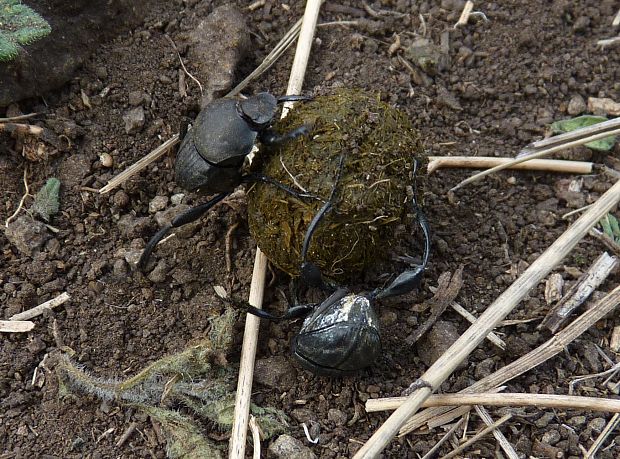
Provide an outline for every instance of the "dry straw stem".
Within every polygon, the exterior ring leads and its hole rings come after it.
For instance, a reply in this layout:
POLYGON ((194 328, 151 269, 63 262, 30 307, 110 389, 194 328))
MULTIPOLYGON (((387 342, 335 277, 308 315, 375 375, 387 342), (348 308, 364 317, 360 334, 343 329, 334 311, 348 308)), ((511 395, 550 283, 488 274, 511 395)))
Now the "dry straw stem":
MULTIPOLYGON (((574 409, 602 412, 620 413, 620 400, 607 398, 588 397, 564 395, 533 394, 523 393, 466 393, 462 392, 455 394, 438 394, 429 396, 421 406, 426 407, 464 406, 475 405, 511 407, 524 406, 532 406, 541 408, 574 409)), ((394 410, 401 406, 408 397, 391 397, 387 398, 368 399, 365 406, 366 412, 374 412, 394 410)))
MULTIPOLYGON (((474 323, 477 319, 473 314, 468 311, 457 302, 452 302, 450 305, 455 311, 471 323, 474 323)), ((506 346, 504 342, 501 338, 492 331, 486 338, 501 349, 505 350, 506 346)), ((437 291, 437 287, 430 286, 429 289, 433 294, 437 291)))
POLYGON ((253 459, 261 459, 261 438, 260 429, 256 420, 254 416, 250 414, 249 423, 249 427, 252 433, 253 449, 253 459))
MULTIPOLYGON (((429 174, 441 168, 458 168, 487 169, 509 163, 514 160, 511 158, 488 157, 449 156, 430 156, 427 170, 429 174)), ((585 174, 592 173, 594 163, 581 161, 554 160, 548 159, 539 159, 509 166, 510 169, 524 170, 547 171, 564 173, 585 174)))
POLYGON ((620 423, 620 414, 616 413, 608 423, 604 429, 599 435, 595 441, 589 449, 584 456, 584 459, 594 459, 598 450, 602 445, 605 440, 614 430, 620 423))
POLYGON ((618 27, 616 26, 620 25, 620 11, 619 9, 615 16, 612 22, 612 26, 614 27, 618 27))
POLYGON ((465 3, 465 4, 462 12, 457 22, 454 27, 455 28, 466 25, 467 24, 472 10, 474 5, 473 1, 469 0, 465 3))
MULTIPOLYGON (((414 392, 400 408, 396 410, 359 451, 354 457, 358 459, 376 457, 387 445, 409 418, 418 411, 422 402, 430 395, 433 390, 441 385, 464 359, 469 355, 486 336, 495 327, 510 313, 529 292, 534 287, 548 275, 602 217, 620 201, 620 180, 598 199, 596 203, 577 220, 503 293, 486 310, 474 324, 422 375, 421 379, 432 387, 424 387, 414 392)), ((594 316, 594 311, 589 311, 589 315, 594 316)), ((619 289, 614 290, 617 294, 619 289)))
POLYGON ((470 439, 448 454, 441 457, 441 459, 449 459, 456 456, 473 444, 477 441, 496 429, 507 421, 512 418, 512 414, 507 414, 494 423, 488 426, 475 435, 470 439))
MULTIPOLYGON (((506 366, 459 392, 463 394, 468 393, 487 392, 532 369, 563 351, 569 344, 592 326, 596 322, 615 309, 620 301, 620 287, 617 287, 596 304, 593 308, 585 312, 564 329, 537 348, 506 366)), ((400 432, 401 436, 413 431, 429 421, 450 410, 450 408, 431 408, 414 416, 406 422, 400 432)), ((446 416, 442 422, 448 422, 456 416, 446 416)))
MULTIPOLYGON (((247 313, 245 327, 235 405, 233 428, 230 441, 229 458, 242 459, 245 455, 245 449, 248 424, 253 373, 260 321, 259 317, 247 313)), ((300 94, 303 86, 304 77, 310 53, 319 12, 323 0, 308 0, 306 6, 298 42, 287 89, 287 94, 292 95, 300 94)), ((267 258, 257 246, 252 279, 250 287, 249 303, 259 309, 262 305, 266 274, 267 258)), ((283 110, 283 118, 288 110, 283 110)))
MULTIPOLYGON (((506 455, 510 459, 519 459, 519 457, 513 446, 510 443, 504 435, 499 429, 495 429, 492 433, 495 438, 506 455)), ((479 416, 487 426, 492 425, 494 421, 488 412, 483 406, 479 405, 475 405, 474 407, 476 411, 479 416)))
POLYGON ((160 157, 167 153, 169 149, 176 145, 179 141, 179 135, 175 134, 169 139, 150 153, 108 181, 110 182, 99 190, 99 193, 103 194, 108 192, 115 188, 145 168, 160 157))
POLYGON ((513 166, 524 162, 543 157, 562 150, 587 143, 596 140, 620 134, 620 118, 614 119, 576 130, 536 142, 532 143, 521 151, 518 157, 510 161, 474 175, 456 185, 450 191, 455 191, 463 186, 478 180, 487 175, 513 166))
POLYGON ((607 39, 602 39, 598 41, 597 40, 597 45, 603 47, 603 48, 607 46, 617 44, 615 43, 620 43, 620 36, 619 36, 607 39))
POLYGON ((71 298, 67 292, 63 292, 63 293, 54 298, 28 310, 22 312, 14 315, 9 318, 10 321, 22 321, 31 319, 40 315, 47 309, 51 310, 52 309, 61 305, 71 298))
POLYGON ((606 252, 603 252, 591 266, 569 290, 555 306, 551 309, 538 327, 539 329, 545 327, 553 333, 555 333, 573 311, 578 307, 583 304, 608 276, 611 272, 618 264, 618 258, 611 256, 606 252))
POLYGON ((444 443, 452 436, 465 420, 464 417, 454 424, 449 430, 421 459, 429 459, 434 456, 441 446, 444 443))
POLYGON ((0 118, 0 123, 4 123, 9 122, 25 120, 42 114, 39 112, 37 113, 32 113, 21 115, 10 117, 0 118))
POLYGON ((35 325, 33 321, 28 321, 0 320, 0 332, 5 333, 19 333, 28 332, 32 330, 35 325))

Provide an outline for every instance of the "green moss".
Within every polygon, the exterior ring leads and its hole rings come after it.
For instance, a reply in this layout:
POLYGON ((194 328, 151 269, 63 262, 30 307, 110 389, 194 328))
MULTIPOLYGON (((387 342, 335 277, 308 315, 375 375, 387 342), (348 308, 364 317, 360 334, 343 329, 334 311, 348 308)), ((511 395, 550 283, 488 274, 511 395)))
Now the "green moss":
MULTIPOLYGON (((345 278, 362 271, 387 255, 397 227, 402 224, 406 210, 403 205, 407 197, 406 188, 413 181, 411 176, 414 159, 423 160, 423 150, 417 133, 413 128, 406 114, 380 101, 378 96, 361 91, 344 89, 331 96, 319 97, 307 103, 300 103, 276 128, 283 133, 308 122, 313 126, 311 134, 273 149, 263 149, 260 155, 264 163, 258 165, 265 174, 297 190, 301 187, 325 199, 329 197, 335 181, 340 155, 345 155, 343 172, 338 187, 334 208, 320 223, 311 242, 308 258, 319 266, 324 274, 333 278, 345 278)), ((251 232, 259 247, 276 266, 294 276, 298 274, 302 244, 308 225, 324 203, 316 200, 298 199, 268 184, 256 184, 248 193, 248 215, 251 232)))

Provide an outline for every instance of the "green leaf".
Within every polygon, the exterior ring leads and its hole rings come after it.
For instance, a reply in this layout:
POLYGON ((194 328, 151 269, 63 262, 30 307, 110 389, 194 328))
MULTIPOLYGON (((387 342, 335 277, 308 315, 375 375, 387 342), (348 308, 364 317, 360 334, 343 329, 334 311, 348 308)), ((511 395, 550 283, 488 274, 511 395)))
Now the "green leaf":
POLYGON ((617 218, 611 214, 607 213, 599 222, 600 226, 601 225, 603 232, 617 244, 620 244, 620 224, 617 218))
POLYGON ((19 51, 21 45, 27 45, 48 35, 51 31, 51 27, 47 21, 28 6, 22 4, 17 0, 0 0, 0 62, 4 61, 8 61, 16 57, 19 51))
POLYGON ((40 215, 44 220, 49 221, 50 217, 58 212, 59 208, 59 197, 60 181, 55 178, 50 178, 47 182, 35 196, 34 203, 32 207, 33 211, 40 215))
MULTIPOLYGON (((607 120, 607 118, 600 116, 588 115, 584 115, 574 118, 565 120, 557 121, 551 124, 552 131, 555 134, 570 132, 577 129, 593 125, 607 120)), ((614 136, 604 138, 584 144, 589 148, 599 151, 610 151, 613 147, 616 141, 616 137, 614 136)))

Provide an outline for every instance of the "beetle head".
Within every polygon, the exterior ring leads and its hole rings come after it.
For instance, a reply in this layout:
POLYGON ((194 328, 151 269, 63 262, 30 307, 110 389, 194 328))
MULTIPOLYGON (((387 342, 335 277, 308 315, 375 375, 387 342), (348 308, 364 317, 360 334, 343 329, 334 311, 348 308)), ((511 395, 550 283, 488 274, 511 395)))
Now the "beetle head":
POLYGON ((269 93, 264 92, 255 95, 243 100, 239 101, 238 106, 239 113, 243 119, 247 122, 250 128, 255 131, 260 131, 268 127, 271 123, 275 115, 278 101, 274 96, 269 93))

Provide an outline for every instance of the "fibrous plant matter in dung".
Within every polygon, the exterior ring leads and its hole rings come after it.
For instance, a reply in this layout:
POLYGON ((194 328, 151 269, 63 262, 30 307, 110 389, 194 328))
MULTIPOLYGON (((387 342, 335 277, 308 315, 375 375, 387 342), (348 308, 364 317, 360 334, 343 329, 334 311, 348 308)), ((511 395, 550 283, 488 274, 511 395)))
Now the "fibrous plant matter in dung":
MULTIPOLYGON (((406 222, 405 215, 411 211, 407 189, 413 182, 413 166, 415 159, 422 165, 425 156, 417 133, 413 128, 407 114, 380 101, 378 95, 358 90, 339 89, 334 95, 317 97, 309 102, 299 103, 276 128, 283 133, 307 123, 312 126, 310 134, 274 148, 263 148, 258 162, 262 172, 296 190, 305 190, 327 200, 335 183, 340 157, 344 154, 344 167, 337 187, 333 208, 320 223, 311 241, 307 259, 318 265, 324 274, 333 278, 347 278, 385 258, 399 228, 406 222)), ((248 215, 251 233, 267 257, 282 270, 294 276, 298 274, 302 245, 307 227, 325 201, 298 198, 269 184, 258 184, 249 191, 248 215)))

